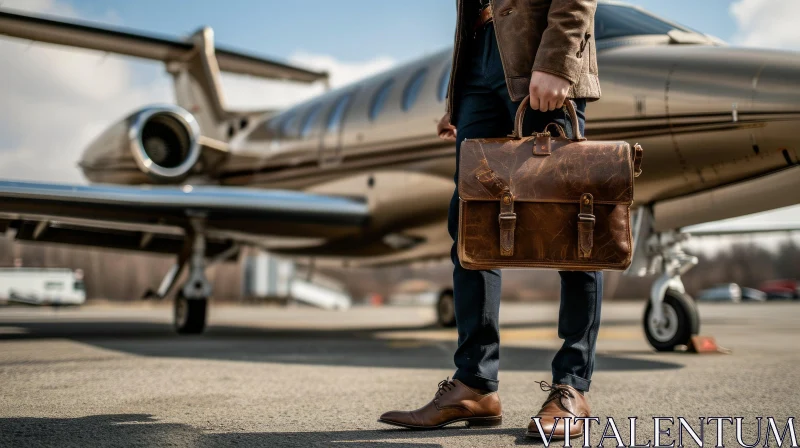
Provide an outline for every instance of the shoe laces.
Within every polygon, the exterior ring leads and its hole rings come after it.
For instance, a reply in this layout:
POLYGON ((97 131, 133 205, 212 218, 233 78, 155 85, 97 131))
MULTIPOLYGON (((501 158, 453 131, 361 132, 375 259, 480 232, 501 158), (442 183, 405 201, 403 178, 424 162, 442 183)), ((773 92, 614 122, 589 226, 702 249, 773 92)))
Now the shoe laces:
POLYGON ((451 381, 449 377, 445 379, 438 383, 438 389, 436 395, 437 398, 444 394, 445 393, 455 388, 455 382, 451 381))
POLYGON ((545 381, 537 381, 542 391, 549 392, 548 398, 546 399, 545 404, 546 404, 554 399, 558 398, 560 406, 566 411, 576 417, 578 416, 572 412, 563 401, 564 399, 575 398, 575 396, 569 388, 562 385, 554 384, 550 384, 545 381))

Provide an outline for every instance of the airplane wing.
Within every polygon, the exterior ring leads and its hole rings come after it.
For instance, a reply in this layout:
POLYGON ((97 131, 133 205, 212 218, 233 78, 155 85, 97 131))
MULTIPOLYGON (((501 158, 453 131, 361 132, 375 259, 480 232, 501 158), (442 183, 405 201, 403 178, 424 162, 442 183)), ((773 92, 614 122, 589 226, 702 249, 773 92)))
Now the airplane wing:
POLYGON ((694 236, 719 236, 749 234, 766 233, 783 233, 800 231, 800 223, 794 223, 790 222, 780 223, 765 222, 758 225, 746 224, 703 224, 682 228, 681 230, 694 236))
MULTIPOLYGON (((18 38, 109 52, 165 62, 184 62, 190 59, 197 50, 192 42, 148 35, 120 29, 111 29, 84 22, 73 21, 69 22, 44 16, 33 16, 0 11, 0 34, 18 38)), ((223 71, 271 79, 281 79, 309 83, 328 79, 328 74, 304 69, 261 57, 216 47, 215 52, 219 69, 223 71)))
POLYGON ((178 253, 182 247, 185 233, 191 231, 193 220, 202 220, 204 232, 207 236, 207 255, 215 256, 239 244, 258 245, 258 238, 277 237, 291 241, 331 240, 355 234, 369 219, 369 209, 366 201, 356 198, 334 197, 291 191, 211 186, 139 186, 93 185, 85 186, 30 182, 0 181, 0 229, 20 240, 62 243, 163 253, 178 253))

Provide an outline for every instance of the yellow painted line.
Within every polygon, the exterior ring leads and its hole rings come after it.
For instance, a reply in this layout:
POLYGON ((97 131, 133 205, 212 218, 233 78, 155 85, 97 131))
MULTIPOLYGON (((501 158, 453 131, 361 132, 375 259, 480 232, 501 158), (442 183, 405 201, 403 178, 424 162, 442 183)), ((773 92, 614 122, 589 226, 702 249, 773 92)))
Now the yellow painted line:
MULTIPOLYGON (((457 330, 443 329, 440 330, 400 331, 391 331, 379 332, 375 334, 375 338, 395 341, 389 346, 398 347, 412 347, 415 341, 457 341, 457 330)), ((520 329, 502 329, 500 333, 501 342, 546 341, 559 340, 557 330, 546 328, 524 328, 520 329)), ((635 340, 642 338, 641 329, 633 327, 627 328, 616 328, 600 329, 598 338, 602 340, 635 340)))
POLYGON ((557 332, 555 329, 540 328, 538 329, 509 329, 500 331, 500 338, 501 342, 510 342, 532 340, 551 340, 558 339, 557 332))
POLYGON ((441 341, 450 341, 457 340, 457 332, 454 330, 445 329, 441 330, 431 330, 409 331, 387 331, 374 333, 377 339, 398 340, 418 340, 441 341))
POLYGON ((608 340, 638 340, 644 338, 642 330, 636 326, 631 328, 617 328, 601 329, 598 336, 599 339, 608 340))

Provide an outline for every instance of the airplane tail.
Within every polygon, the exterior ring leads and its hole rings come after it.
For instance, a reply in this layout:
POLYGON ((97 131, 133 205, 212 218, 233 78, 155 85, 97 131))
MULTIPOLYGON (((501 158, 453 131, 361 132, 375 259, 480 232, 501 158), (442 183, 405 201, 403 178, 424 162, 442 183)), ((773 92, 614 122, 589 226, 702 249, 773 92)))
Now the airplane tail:
POLYGON ((186 41, 146 35, 125 30, 100 27, 86 23, 64 21, 42 16, 34 16, 0 11, 0 35, 49 43, 116 53, 146 59, 162 61, 173 78, 177 104, 194 114, 204 135, 222 141, 228 140, 229 121, 238 121, 242 114, 230 111, 226 106, 220 78, 221 71, 272 79, 278 79, 306 83, 319 81, 328 82, 327 72, 317 72, 281 63, 276 61, 239 52, 215 48, 213 30, 207 27, 199 29, 186 41))

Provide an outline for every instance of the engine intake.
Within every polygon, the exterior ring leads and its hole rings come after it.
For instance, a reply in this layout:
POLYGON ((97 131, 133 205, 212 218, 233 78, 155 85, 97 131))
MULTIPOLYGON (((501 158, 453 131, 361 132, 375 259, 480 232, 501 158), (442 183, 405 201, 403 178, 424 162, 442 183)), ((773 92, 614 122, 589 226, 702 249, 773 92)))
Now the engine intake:
POLYGON ((129 133, 130 148, 135 161, 143 172, 158 179, 174 181, 179 180, 187 176, 200 157, 201 149, 198 143, 200 135, 200 128, 191 113, 177 106, 156 106, 142 110, 132 117, 129 133))

